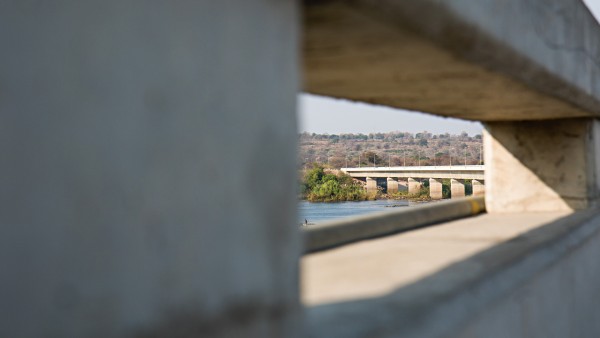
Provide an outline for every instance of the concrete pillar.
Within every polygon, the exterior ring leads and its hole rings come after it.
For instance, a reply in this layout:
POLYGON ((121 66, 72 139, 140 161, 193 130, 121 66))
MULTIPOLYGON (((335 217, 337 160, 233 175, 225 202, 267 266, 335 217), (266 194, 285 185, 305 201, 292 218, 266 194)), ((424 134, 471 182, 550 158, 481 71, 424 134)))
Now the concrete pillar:
POLYGON ((435 200, 444 198, 443 197, 442 190, 442 181, 443 180, 439 179, 430 178, 429 181, 430 197, 435 200))
POLYGON ((298 264, 301 247, 296 221, 296 198, 294 189, 281 189, 296 181, 296 100, 298 89, 297 2, 264 0, 204 1, 147 1, 136 5, 130 1, 54 1, 46 3, 10 1, 0 4, 0 127, 0 337, 160 337, 164 336, 259 337, 306 336, 299 331, 298 264), (256 179, 268 173, 268 180, 256 179))
POLYGON ((465 184, 459 180, 451 179, 451 198, 454 198, 465 197, 465 184))
POLYGON ((408 191, 408 182, 404 179, 399 179, 397 180, 398 184, 398 191, 400 192, 404 192, 408 191))
POLYGON ((408 178, 408 190, 409 194, 418 194, 420 191, 422 185, 421 182, 418 181, 412 178, 408 178))
POLYGON ((477 180, 472 180, 472 195, 475 196, 484 196, 485 194, 485 187, 483 183, 481 181, 477 180))
POLYGON ((367 192, 377 192, 377 180, 369 177, 366 177, 366 188, 367 192))
POLYGON ((577 119, 519 122, 498 122, 485 124, 484 139, 486 198, 486 208, 488 212, 555 211, 577 210, 598 206, 600 149, 600 124, 596 119, 577 119))
POLYGON ((398 190, 399 186, 397 179, 393 178, 387 178, 387 192, 390 193, 397 193, 399 189, 398 190))

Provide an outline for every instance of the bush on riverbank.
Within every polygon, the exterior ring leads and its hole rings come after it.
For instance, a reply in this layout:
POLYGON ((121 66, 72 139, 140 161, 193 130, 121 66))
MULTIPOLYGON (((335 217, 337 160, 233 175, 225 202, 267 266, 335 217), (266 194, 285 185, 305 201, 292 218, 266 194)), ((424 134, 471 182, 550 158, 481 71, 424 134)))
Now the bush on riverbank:
POLYGON ((326 202, 341 201, 352 201, 371 200, 376 199, 377 193, 367 193, 361 184, 355 181, 349 176, 343 173, 337 174, 338 175, 325 173, 324 168, 320 166, 315 166, 305 174, 301 187, 301 192, 303 197, 310 201, 322 201, 326 202))

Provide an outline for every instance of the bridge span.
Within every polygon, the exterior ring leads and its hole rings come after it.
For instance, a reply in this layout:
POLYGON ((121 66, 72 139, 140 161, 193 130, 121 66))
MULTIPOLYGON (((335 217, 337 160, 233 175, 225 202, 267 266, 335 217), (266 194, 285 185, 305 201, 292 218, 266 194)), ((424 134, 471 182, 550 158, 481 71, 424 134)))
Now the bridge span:
POLYGON ((451 179, 451 193, 452 197, 465 197, 465 185, 464 180, 472 180, 473 191, 473 195, 478 196, 484 196, 484 165, 464 165, 462 166, 412 166, 390 167, 373 167, 341 168, 341 170, 352 177, 366 181, 366 185, 367 191, 376 191, 378 187, 382 187, 388 192, 408 191, 408 193, 418 193, 422 187, 424 178, 429 180, 430 197, 433 199, 442 199, 442 179, 451 179))

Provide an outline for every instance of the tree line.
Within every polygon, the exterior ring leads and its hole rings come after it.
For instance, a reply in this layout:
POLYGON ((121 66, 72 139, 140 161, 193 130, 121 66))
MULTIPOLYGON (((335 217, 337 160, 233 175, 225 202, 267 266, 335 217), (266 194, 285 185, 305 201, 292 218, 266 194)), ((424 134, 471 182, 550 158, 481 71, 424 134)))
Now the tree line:
POLYGON ((316 163, 331 168, 368 166, 417 166, 464 165, 483 164, 482 134, 470 136, 465 132, 455 135, 447 133, 435 135, 425 131, 420 133, 395 132, 385 133, 357 134, 314 134, 305 133, 299 134, 299 140, 300 148, 298 160, 300 167, 305 169, 316 163))

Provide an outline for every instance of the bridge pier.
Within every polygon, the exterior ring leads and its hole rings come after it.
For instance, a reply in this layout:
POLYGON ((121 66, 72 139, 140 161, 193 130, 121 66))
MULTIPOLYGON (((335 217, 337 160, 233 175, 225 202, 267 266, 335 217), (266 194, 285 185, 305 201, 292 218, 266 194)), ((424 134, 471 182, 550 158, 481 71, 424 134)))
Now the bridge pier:
POLYGON ((443 198, 442 189, 442 181, 443 180, 439 179, 430 178, 429 181, 429 185, 430 195, 431 199, 438 200, 436 199, 441 199, 443 198))
POLYGON ((388 177, 387 180, 387 192, 390 193, 397 193, 399 189, 399 187, 398 180, 394 178, 388 177))
POLYGON ((451 179, 451 198, 454 198, 465 197, 465 185, 464 183, 460 181, 455 179, 451 179))
POLYGON ((373 178, 369 177, 366 177, 366 189, 368 193, 371 192, 377 192, 377 180, 373 178))
POLYGON ((483 183, 481 181, 477 180, 472 180, 472 196, 484 196, 485 194, 485 187, 483 183))
POLYGON ((420 191, 422 185, 421 182, 418 181, 412 178, 408 178, 407 183, 408 181, 408 190, 409 194, 418 194, 420 191))

